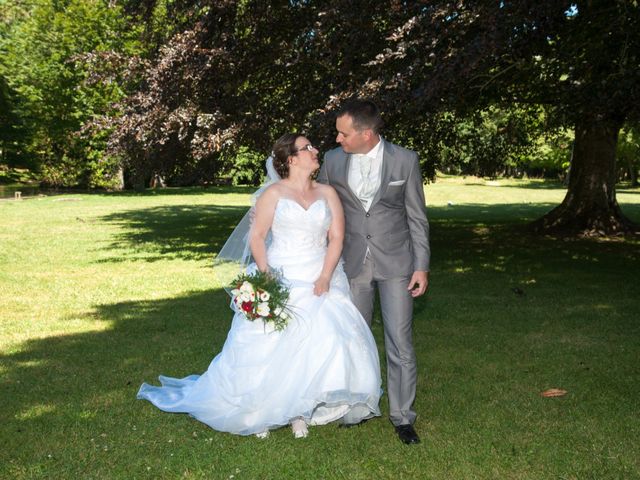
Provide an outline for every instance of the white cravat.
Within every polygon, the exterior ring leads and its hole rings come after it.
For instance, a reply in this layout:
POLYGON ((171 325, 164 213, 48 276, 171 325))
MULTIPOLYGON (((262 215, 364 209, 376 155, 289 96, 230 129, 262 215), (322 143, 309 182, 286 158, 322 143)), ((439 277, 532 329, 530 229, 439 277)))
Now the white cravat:
POLYGON ((352 154, 351 163, 348 176, 348 182, 351 189, 362 203, 365 210, 369 210, 376 193, 380 187, 381 177, 383 150, 382 138, 374 148, 366 154, 352 154))
POLYGON ((360 172, 360 185, 358 186, 357 195, 364 204, 372 197, 375 192, 375 179, 371 178, 372 167, 375 160, 376 159, 365 155, 356 155, 355 161, 358 163, 360 172))

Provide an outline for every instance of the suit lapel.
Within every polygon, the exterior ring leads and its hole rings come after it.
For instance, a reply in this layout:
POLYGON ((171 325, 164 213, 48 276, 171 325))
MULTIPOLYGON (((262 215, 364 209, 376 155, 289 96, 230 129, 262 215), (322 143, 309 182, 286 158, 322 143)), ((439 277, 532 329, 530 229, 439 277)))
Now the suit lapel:
POLYGON ((344 162, 340 162, 340 165, 344 165, 344 169, 341 173, 340 178, 342 178, 344 182, 345 189, 349 192, 353 201, 363 209, 362 204, 349 184, 349 173, 351 165, 352 159, 352 154, 346 154, 346 158, 344 162))
POLYGON ((391 163, 393 154, 392 145, 383 139, 383 155, 382 164, 381 181, 380 186, 374 196, 370 209, 375 205, 386 192, 390 180, 391 170, 391 163))

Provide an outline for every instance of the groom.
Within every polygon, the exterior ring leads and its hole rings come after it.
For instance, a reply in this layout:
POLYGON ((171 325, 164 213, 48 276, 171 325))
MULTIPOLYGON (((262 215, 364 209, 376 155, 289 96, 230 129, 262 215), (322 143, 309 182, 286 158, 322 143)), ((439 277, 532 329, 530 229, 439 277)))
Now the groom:
POLYGON ((319 182, 330 184, 337 192, 343 204, 345 219, 345 230, 343 252, 344 266, 355 304, 369 325, 371 325, 376 287, 379 293, 384 330, 387 365, 387 387, 391 420, 401 441, 407 444, 419 443, 420 439, 413 426, 417 415, 412 406, 415 398, 417 374, 416 359, 412 339, 413 298, 423 295, 427 289, 430 256, 429 227, 426 215, 422 178, 416 153, 386 141, 379 135, 383 124, 378 107, 370 101, 352 100, 339 111, 336 122, 337 136, 336 140, 341 146, 326 153, 318 178, 319 182))

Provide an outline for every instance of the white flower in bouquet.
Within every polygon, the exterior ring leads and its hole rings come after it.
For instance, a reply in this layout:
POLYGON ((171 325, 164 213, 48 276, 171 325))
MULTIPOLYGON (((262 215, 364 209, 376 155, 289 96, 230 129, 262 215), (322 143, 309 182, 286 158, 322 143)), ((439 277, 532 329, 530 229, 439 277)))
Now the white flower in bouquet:
POLYGON ((270 298, 270 294, 268 292, 264 291, 260 291, 259 294, 259 299, 263 302, 268 302, 270 298))
POLYGON ((264 302, 258 303, 257 312, 261 317, 266 317, 270 314, 270 309, 268 303, 264 302))

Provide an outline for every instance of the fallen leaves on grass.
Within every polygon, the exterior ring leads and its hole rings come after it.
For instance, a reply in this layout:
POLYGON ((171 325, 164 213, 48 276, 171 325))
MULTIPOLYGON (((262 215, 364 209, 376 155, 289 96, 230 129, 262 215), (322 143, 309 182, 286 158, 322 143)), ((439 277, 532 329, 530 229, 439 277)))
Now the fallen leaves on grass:
POLYGON ((565 390, 557 388, 551 388, 539 393, 543 397, 551 398, 549 397, 560 397, 566 395, 568 392, 565 390))

